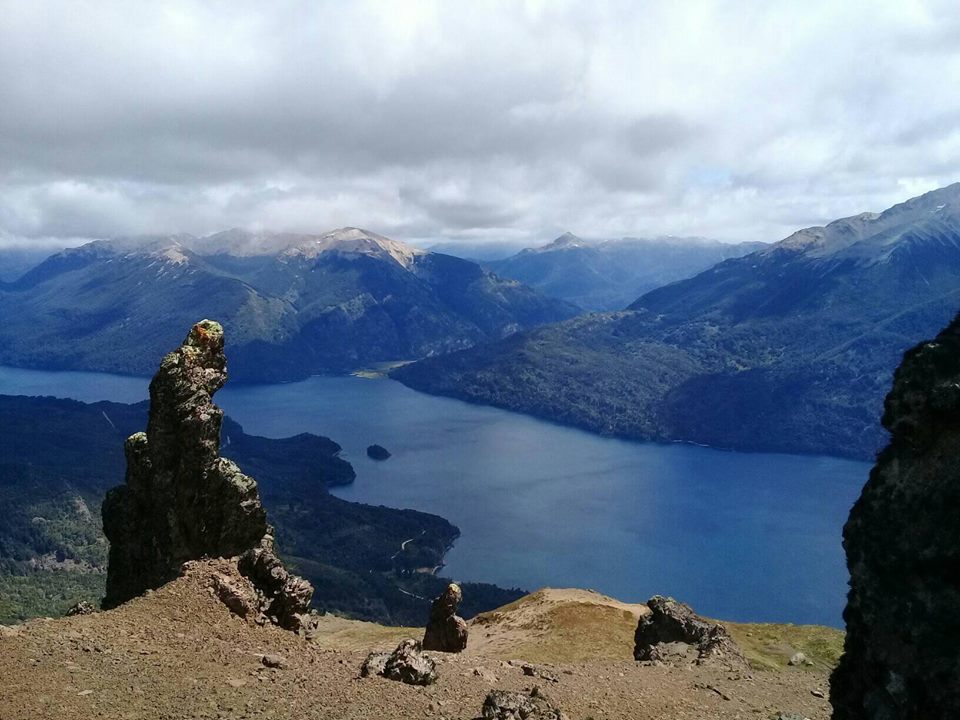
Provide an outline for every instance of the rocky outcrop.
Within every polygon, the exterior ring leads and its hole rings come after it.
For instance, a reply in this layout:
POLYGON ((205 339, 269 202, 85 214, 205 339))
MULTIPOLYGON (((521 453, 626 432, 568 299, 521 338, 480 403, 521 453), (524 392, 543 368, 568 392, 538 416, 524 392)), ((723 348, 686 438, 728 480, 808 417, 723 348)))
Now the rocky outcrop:
POLYGON ((360 673, 361 677, 381 676, 393 680, 414 685, 430 685, 436 682, 438 675, 434 661, 423 653, 421 643, 411 639, 402 641, 392 653, 370 653, 361 667, 360 673))
POLYGON ((528 693, 510 691, 494 690, 487 694, 482 707, 481 716, 484 720, 558 720, 567 720, 567 716, 549 700, 536 687, 528 693))
POLYGON ((655 596, 647 602, 650 613, 640 618, 635 635, 634 658, 639 661, 668 662, 676 658, 682 659, 687 658, 699 664, 706 662, 720 662, 733 666, 746 666, 746 659, 723 625, 706 620, 695 614, 690 607, 671 598, 655 596))
POLYGON ((294 629, 299 629, 305 621, 304 613, 306 613, 313 594, 313 586, 306 580, 288 572, 274 551, 272 537, 268 535, 259 547, 248 550, 240 558, 238 570, 252 582, 257 594, 256 606, 261 617, 265 617, 274 623, 294 629))
POLYGON ((127 471, 125 484, 109 491, 102 507, 104 531, 110 542, 105 608, 111 608, 177 577, 184 562, 205 557, 233 557, 243 555, 240 570, 249 576, 262 596, 257 608, 283 626, 295 628, 300 624, 296 616, 305 612, 313 590, 306 581, 288 575, 273 551, 273 539, 254 479, 244 475, 233 462, 219 456, 222 412, 211 400, 227 379, 223 328, 217 323, 206 319, 194 325, 181 347, 165 356, 150 385, 150 410, 146 432, 135 433, 126 442, 127 471))
POLYGON ((924 343, 906 353, 886 399, 883 423, 892 435, 888 447, 881 453, 844 529, 844 541, 851 578, 845 617, 847 629, 844 654, 830 681, 835 720, 937 720, 960 717, 960 524, 960 316, 933 341, 924 343))
POLYGON ((455 614, 462 599, 462 592, 458 584, 450 583, 444 592, 433 601, 430 614, 423 641, 423 647, 427 650, 455 653, 460 652, 466 648, 468 636, 468 630, 466 622, 455 614))

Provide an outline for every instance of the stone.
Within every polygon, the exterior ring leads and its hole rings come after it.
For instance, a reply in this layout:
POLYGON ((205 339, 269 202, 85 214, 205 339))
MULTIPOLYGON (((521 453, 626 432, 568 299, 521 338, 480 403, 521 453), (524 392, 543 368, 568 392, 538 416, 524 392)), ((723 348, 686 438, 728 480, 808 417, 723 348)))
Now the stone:
POLYGON ((558 683, 560 678, 554 673, 541 666, 526 663, 521 666, 523 674, 527 676, 540 678, 549 682, 558 683))
POLYGON ((372 652, 367 657, 361 666, 360 673, 361 677, 383 676, 387 661, 390 657, 390 653, 378 652, 372 652))
POLYGON ((360 673, 361 677, 368 677, 376 675, 408 684, 422 686, 430 685, 436 682, 438 675, 435 662, 422 652, 421 643, 412 639, 407 639, 402 641, 392 653, 371 653, 366 659, 361 667, 360 673))
POLYGON ((286 660, 282 656, 275 654, 266 654, 261 657, 261 661, 264 666, 268 668, 282 669, 286 667, 286 660))
POLYGON ((529 718, 537 720, 567 720, 567 716, 558 708, 540 693, 535 687, 530 693, 496 690, 489 692, 484 701, 480 715, 486 720, 525 720, 529 718))
POLYGON ((473 675, 480 678, 486 682, 490 683, 494 683, 498 681, 497 677, 494 673, 487 669, 482 667, 476 667, 471 670, 473 675))
POLYGON ((942 720, 960 717, 960 620, 960 530, 960 316, 932 341, 922 343, 905 354, 886 399, 882 423, 890 432, 890 443, 880 454, 844 528, 843 539, 851 578, 845 613, 846 631, 844 653, 831 678, 830 696, 835 720, 881 720, 907 718, 942 720))
POLYGON ((367 456, 372 459, 378 461, 384 461, 391 457, 391 453, 384 447, 376 444, 374 444, 367 447, 366 452, 367 456))
POLYGON ((79 601, 68 609, 66 613, 67 616, 88 615, 94 613, 96 610, 92 604, 86 601, 79 601))
POLYGON ((0 626, 0 639, 7 638, 11 638, 18 637, 20 634, 19 628, 2 625, 0 626))
POLYGON ((789 666, 798 666, 807 664, 808 660, 805 654, 801 652, 797 652, 791 656, 788 662, 789 666))
POLYGON ((223 604, 234 613, 245 619, 250 613, 254 605, 254 599, 246 594, 227 576, 217 573, 212 576, 210 582, 214 593, 223 604))
POLYGON ((423 641, 423 648, 427 650, 454 653, 462 652, 467 646, 468 630, 466 622, 455 614, 462 599, 462 591, 456 583, 450 583, 444 592, 433 601, 423 641))
POLYGON ((669 646, 677 644, 688 647, 695 663, 719 662, 734 667, 746 667, 747 663, 741 651, 723 625, 706 620, 696 615, 690 607, 671 598, 655 596, 647 602, 650 613, 640 618, 635 635, 634 658, 639 661, 667 662, 677 654, 676 649, 669 646))
POLYGON ((126 442, 127 471, 124 485, 109 490, 102 505, 103 527, 110 544, 104 609, 111 608, 177 578, 185 562, 208 557, 241 557, 240 570, 252 580, 257 592, 256 609, 227 577, 213 581, 213 590, 232 611, 244 616, 255 613, 290 629, 300 629, 313 590, 309 583, 286 572, 274 551, 272 528, 268 525, 255 480, 243 474, 233 462, 220 456, 220 439, 223 411, 211 399, 227 380, 223 327, 214 321, 204 320, 195 324, 180 347, 164 357, 150 385, 150 408, 146 432, 134 433, 126 442))

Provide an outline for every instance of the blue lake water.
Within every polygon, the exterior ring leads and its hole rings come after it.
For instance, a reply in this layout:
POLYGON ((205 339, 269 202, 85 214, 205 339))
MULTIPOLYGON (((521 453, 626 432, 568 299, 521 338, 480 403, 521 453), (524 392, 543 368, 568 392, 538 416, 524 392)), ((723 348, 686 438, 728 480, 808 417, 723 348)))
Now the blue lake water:
MULTIPOLYGON (((869 464, 827 457, 735 453, 679 444, 665 445, 608 439, 497 409, 417 393, 391 380, 348 377, 315 377, 302 382, 267 386, 228 386, 217 395, 218 403, 250 433, 277 438, 307 431, 328 436, 344 446, 343 456, 356 467, 357 482, 334 491, 342 499, 435 512, 459 526, 463 534, 447 557, 446 577, 533 589, 544 586, 592 588, 627 601, 641 601, 656 593, 674 595, 705 615, 732 620, 771 621, 841 625, 847 578, 841 542, 842 525, 869 472, 869 464), (394 456, 381 464, 366 458, 365 448, 373 443, 384 445, 394 456)), ((147 398, 147 379, 88 373, 47 372, 0 368, 0 393, 70 397, 84 401, 133 402, 147 398)))

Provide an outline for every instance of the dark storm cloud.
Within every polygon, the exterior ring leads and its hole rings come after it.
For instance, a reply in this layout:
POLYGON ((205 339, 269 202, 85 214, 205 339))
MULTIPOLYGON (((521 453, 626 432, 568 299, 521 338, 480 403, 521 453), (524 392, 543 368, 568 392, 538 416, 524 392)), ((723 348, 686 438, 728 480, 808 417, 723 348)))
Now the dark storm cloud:
POLYGON ((0 244, 12 238, 91 237, 140 232, 204 232, 235 225, 300 230, 355 224, 423 242, 446 237, 543 237, 567 227, 588 235, 670 233, 773 240, 802 225, 888 204, 957 178, 960 138, 953 120, 960 115, 960 55, 946 28, 957 26, 957 10, 947 2, 754 3, 748 2, 382 2, 334 3, 174 2, 168 3, 0 2, 0 244))

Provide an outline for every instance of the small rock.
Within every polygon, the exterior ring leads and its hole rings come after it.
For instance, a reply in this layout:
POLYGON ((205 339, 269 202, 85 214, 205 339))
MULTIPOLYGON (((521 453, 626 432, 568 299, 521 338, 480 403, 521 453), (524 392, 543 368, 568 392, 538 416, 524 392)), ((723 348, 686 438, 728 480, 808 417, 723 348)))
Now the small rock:
POLYGON ((788 662, 789 666, 795 666, 804 665, 808 662, 807 658, 805 654, 801 652, 798 652, 791 656, 788 662))
POLYGON ((93 690, 85 690, 78 693, 78 696, 82 697, 91 695, 93 694, 93 690))
POLYGON ((824 698, 825 696, 824 692, 818 689, 815 689, 811 691, 811 693, 814 697, 820 698, 824 698))
POLYGON ((282 656, 273 654, 262 655, 261 662, 265 667, 272 668, 282 669, 286 667, 286 661, 282 656))
POLYGON ((250 600, 246 597, 244 592, 227 576, 216 572, 210 579, 211 588, 222 603, 232 612, 242 617, 246 617, 251 609, 251 605, 250 600))
POLYGON ((363 663, 360 670, 360 677, 366 677, 383 675, 386 663, 390 657, 390 653, 379 653, 375 652, 369 654, 363 663))
POLYGON ((490 671, 485 668, 476 667, 471 670, 473 675, 482 679, 486 682, 493 683, 497 682, 498 680, 497 676, 490 671))
POLYGON ((552 672, 540 666, 529 664, 525 664, 521 666, 524 675, 532 677, 537 677, 551 682, 558 683, 560 678, 552 672))
POLYGON ((94 606, 90 603, 86 601, 79 601, 68 609, 66 613, 67 616, 88 615, 93 613, 96 611, 94 606))
POLYGON ((246 680, 233 678, 229 678, 226 680, 226 684, 233 688, 238 689, 246 685, 246 680))

